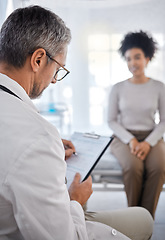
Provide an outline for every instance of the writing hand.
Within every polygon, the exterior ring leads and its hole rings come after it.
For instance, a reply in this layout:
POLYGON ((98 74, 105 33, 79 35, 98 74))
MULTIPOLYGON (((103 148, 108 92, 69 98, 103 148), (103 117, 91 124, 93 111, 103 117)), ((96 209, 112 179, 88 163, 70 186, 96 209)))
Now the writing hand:
POLYGON ((85 181, 84 181, 80 183, 80 181, 81 177, 79 173, 76 173, 76 174, 72 183, 68 191, 70 196, 70 200, 74 200, 78 202, 83 206, 89 198, 91 195, 93 191, 92 188, 92 179, 90 175, 85 181))
POLYGON ((65 149, 65 160, 66 160, 75 152, 75 148, 72 142, 68 140, 62 139, 63 144, 65 149))

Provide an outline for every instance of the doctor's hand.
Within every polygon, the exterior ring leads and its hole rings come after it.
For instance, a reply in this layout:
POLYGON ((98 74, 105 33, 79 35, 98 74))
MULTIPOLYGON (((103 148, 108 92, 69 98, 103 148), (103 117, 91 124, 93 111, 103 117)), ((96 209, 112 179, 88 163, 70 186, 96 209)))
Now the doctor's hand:
POLYGON ((76 174, 72 183, 68 191, 70 196, 70 200, 74 200, 78 202, 83 206, 87 201, 91 195, 93 191, 92 188, 92 179, 90 175, 87 179, 86 181, 80 182, 81 177, 79 173, 76 173, 76 174))
POLYGON ((75 148, 72 142, 68 140, 62 139, 63 144, 65 149, 65 160, 66 160, 75 152, 75 148))

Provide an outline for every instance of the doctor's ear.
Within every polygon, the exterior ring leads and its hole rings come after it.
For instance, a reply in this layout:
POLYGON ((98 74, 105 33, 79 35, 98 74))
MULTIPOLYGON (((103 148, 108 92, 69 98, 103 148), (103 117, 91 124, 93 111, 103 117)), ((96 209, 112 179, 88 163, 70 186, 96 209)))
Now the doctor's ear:
POLYGON ((39 65, 40 64, 40 60, 38 60, 35 62, 39 65))
POLYGON ((31 66, 34 72, 37 72, 42 64, 44 59, 45 59, 46 55, 46 51, 42 48, 40 48, 36 50, 32 53, 31 59, 30 63, 31 61, 31 66))

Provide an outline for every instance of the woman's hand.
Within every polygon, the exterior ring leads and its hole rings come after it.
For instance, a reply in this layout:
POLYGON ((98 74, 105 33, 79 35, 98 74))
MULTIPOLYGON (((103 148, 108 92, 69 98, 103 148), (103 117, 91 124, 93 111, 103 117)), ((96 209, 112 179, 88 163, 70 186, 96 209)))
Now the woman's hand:
POLYGON ((136 155, 136 147, 137 147, 139 143, 137 139, 135 138, 131 139, 131 141, 129 143, 130 150, 132 154, 136 155))
POLYGON ((145 159, 149 152, 151 148, 151 147, 148 142, 145 141, 141 142, 137 142, 139 141, 135 138, 131 139, 131 140, 129 144, 130 148, 132 154, 136 156, 141 160, 143 161, 145 159))
POLYGON ((65 149, 65 160, 66 160, 75 152, 75 148, 72 142, 68 140, 62 139, 63 144, 65 149))
POLYGON ((136 147, 136 156, 143 161, 145 159, 149 152, 151 148, 150 144, 148 142, 144 141, 142 142, 140 142, 136 147))

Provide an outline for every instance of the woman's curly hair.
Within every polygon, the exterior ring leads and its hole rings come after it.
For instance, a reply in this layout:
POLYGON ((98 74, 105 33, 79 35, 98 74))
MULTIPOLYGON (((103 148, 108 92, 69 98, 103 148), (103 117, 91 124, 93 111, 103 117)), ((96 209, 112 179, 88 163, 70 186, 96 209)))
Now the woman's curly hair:
POLYGON ((153 39, 151 35, 145 32, 141 31, 137 32, 130 32, 125 35, 123 40, 121 41, 121 45, 119 49, 119 51, 124 58, 126 51, 132 48, 140 48, 144 53, 145 57, 149 57, 150 61, 154 56, 154 55, 158 48, 157 46, 157 42, 153 39))

